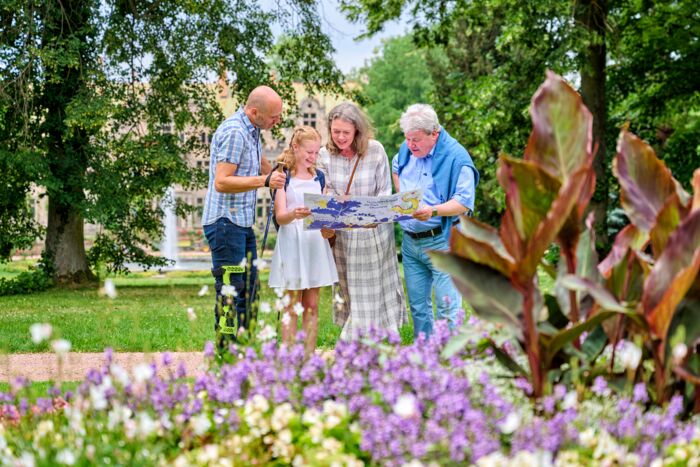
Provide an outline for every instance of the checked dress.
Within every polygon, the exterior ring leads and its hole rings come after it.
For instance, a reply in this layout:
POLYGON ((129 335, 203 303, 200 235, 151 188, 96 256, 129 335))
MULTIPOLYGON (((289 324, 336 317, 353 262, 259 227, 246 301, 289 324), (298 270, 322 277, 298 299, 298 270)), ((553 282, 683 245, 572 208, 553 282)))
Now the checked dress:
MULTIPOLYGON (((382 328, 397 332, 408 320, 403 288, 399 274, 393 224, 383 223, 374 228, 337 230, 333 251, 338 273, 342 301, 334 304, 334 323, 342 327, 341 338, 352 339, 371 328, 382 328)), ((378 142, 371 139, 367 154, 359 161, 350 190, 350 196, 378 196, 391 194, 390 172, 388 159, 383 146, 378 142)), ((323 147, 319 153, 318 168, 326 174, 327 194, 344 195, 357 156, 347 158, 341 155, 332 155, 323 147)))

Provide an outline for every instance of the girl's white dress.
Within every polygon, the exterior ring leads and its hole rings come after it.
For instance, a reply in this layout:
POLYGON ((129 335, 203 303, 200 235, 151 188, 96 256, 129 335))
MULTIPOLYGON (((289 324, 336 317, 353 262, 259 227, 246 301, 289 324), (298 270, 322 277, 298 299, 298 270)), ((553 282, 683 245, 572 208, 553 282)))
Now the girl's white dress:
MULTIPOLYGON (((321 236, 320 230, 304 230, 303 225, 304 219, 296 219, 286 225, 280 225, 274 250, 268 284, 271 287, 289 290, 300 290, 331 285, 339 281, 332 251, 327 240, 321 236)), ((313 178, 307 180, 292 177, 286 190, 287 211, 304 205, 304 193, 322 194, 319 182, 313 178)))

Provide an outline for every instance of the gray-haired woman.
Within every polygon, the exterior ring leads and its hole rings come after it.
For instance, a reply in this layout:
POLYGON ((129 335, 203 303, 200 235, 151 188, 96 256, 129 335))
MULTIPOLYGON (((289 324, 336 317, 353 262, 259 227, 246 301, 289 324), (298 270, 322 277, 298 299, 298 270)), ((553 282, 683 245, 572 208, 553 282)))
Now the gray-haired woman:
MULTIPOLYGON (((371 328, 383 328, 397 332, 408 320, 402 283, 400 278, 392 224, 380 224, 375 228, 338 230, 334 232, 336 239, 333 251, 338 273, 342 302, 334 305, 334 322, 343 327, 341 338, 354 338, 371 328)), ((318 166, 327 176, 327 193, 340 196, 345 194, 354 166, 355 171, 348 194, 359 196, 391 195, 391 175, 387 156, 382 144, 372 138, 372 130, 365 116, 357 106, 347 102, 334 107, 328 115, 329 142, 320 152, 318 166)), ((324 231, 327 236, 334 231, 324 231)))

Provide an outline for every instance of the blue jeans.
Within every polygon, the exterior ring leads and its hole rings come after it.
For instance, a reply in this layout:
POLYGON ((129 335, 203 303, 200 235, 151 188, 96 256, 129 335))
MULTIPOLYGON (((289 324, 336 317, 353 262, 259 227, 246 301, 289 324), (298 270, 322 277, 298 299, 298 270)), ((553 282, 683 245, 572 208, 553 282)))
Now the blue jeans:
MULTIPOLYGON (((229 285, 234 286, 237 294, 232 300, 236 310, 237 326, 232 313, 226 313, 226 326, 232 326, 247 328, 251 310, 251 305, 255 298, 253 295, 257 279, 257 270, 253 263, 257 256, 255 235, 252 227, 241 227, 224 218, 219 218, 215 223, 204 226, 203 230, 211 251, 213 268, 212 273, 215 279, 216 298, 215 313, 215 331, 219 330, 220 313, 225 313, 225 308, 232 312, 232 306, 225 307, 227 298, 221 295, 221 291, 224 284, 224 271, 223 266, 236 266, 241 264, 245 257, 247 261, 244 272, 230 274, 229 285)), ((219 342, 220 346, 224 342, 219 342)))
POLYGON ((414 337, 418 337, 423 332, 427 338, 432 334, 434 319, 433 314, 432 291, 434 287, 437 304, 437 319, 447 319, 451 329, 456 325, 457 316, 462 304, 462 298, 449 275, 435 268, 427 254, 427 250, 438 250, 445 251, 449 249, 448 244, 443 235, 420 239, 414 239, 404 232, 402 247, 402 258, 405 279, 414 328, 414 337))

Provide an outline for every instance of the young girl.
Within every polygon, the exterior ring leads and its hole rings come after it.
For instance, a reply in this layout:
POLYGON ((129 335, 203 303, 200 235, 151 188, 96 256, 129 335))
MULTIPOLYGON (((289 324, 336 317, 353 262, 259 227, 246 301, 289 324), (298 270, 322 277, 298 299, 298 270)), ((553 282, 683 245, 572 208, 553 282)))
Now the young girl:
POLYGON ((302 312, 302 324, 305 335, 305 350, 307 355, 314 351, 316 345, 318 322, 318 304, 320 287, 330 285, 339 281, 332 253, 327 240, 323 238, 320 231, 303 229, 303 219, 310 214, 310 210, 304 206, 304 193, 322 194, 323 175, 314 168, 321 144, 321 137, 313 127, 303 126, 295 129, 288 148, 279 156, 278 161, 283 162, 289 171, 289 184, 284 190, 278 189, 275 197, 274 214, 279 225, 277 241, 273 254, 269 282, 270 287, 286 289, 290 295, 290 305, 285 309, 281 327, 282 341, 289 343, 294 341, 297 328, 297 311, 302 312))

